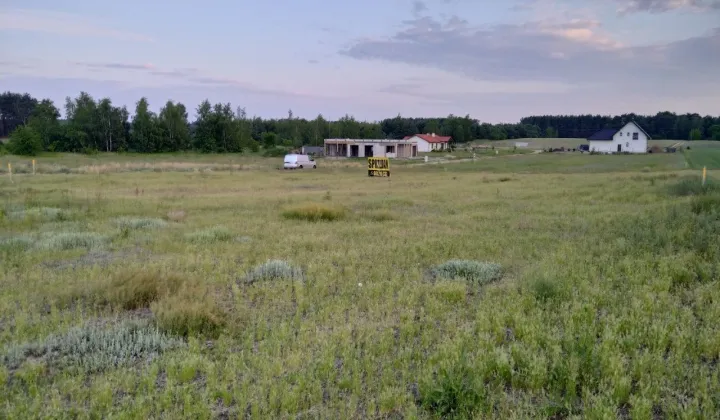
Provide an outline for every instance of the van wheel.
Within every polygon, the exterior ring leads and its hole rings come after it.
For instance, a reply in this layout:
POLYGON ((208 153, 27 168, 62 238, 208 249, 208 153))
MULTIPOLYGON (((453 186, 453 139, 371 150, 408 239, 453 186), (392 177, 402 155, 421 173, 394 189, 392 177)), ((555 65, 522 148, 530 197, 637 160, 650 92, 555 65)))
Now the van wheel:
POLYGON ((315 165, 314 164, 313 169, 317 169, 317 166, 315 165))
POLYGON ((303 169, 303 166, 301 165, 300 164, 299 169, 303 169))

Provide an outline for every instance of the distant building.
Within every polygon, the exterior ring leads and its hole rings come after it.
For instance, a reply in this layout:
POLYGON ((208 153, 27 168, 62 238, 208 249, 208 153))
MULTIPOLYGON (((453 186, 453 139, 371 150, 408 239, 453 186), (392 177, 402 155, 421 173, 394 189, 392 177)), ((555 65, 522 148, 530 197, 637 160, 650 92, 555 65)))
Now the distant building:
POLYGON ((417 143, 418 148, 418 152, 430 152, 436 150, 448 150, 451 137, 447 136, 439 136, 434 133, 430 133, 426 134, 417 134, 413 136, 407 136, 403 139, 405 140, 417 143))
POLYGON ((301 154, 311 155, 318 156, 322 156, 324 152, 324 147, 320 146, 302 146, 300 153, 301 154))
POLYGON ((412 140, 382 139, 326 139, 324 142, 324 154, 328 157, 343 157, 354 158, 377 157, 402 158, 408 158, 417 156, 418 150, 418 143, 412 140))
POLYGON ((621 153, 625 152, 634 153, 646 153, 648 149, 648 140, 651 138, 640 125, 633 121, 618 129, 604 129, 597 132, 588 138, 589 150, 602 153, 621 153))

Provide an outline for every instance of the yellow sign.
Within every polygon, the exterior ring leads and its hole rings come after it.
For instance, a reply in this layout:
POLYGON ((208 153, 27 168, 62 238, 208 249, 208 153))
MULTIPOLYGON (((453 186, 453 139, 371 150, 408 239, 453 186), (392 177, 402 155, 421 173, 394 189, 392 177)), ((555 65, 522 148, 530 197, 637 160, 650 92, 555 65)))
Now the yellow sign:
POLYGON ((390 177, 389 159, 386 157, 368 157, 368 176, 373 177, 390 177))
POLYGON ((702 185, 705 185, 706 181, 706 167, 703 167, 702 178, 702 185))

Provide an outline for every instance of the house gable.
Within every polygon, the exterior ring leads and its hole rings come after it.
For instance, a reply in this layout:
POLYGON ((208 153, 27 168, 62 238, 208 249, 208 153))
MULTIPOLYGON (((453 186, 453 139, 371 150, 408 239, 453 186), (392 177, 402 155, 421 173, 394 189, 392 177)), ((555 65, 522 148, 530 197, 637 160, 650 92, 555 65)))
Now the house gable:
POLYGON ((410 139, 416 137, 429 143, 447 143, 451 140, 451 136, 439 136, 432 134, 415 134, 417 135, 407 136, 403 139, 405 140, 410 139))

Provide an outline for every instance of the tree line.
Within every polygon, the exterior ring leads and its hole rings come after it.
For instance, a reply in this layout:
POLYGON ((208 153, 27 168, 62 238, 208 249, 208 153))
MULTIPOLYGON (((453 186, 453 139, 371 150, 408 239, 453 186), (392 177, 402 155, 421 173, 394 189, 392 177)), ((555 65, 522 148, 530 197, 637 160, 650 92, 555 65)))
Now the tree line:
POLYGON ((399 138, 420 133, 434 133, 451 136, 455 144, 477 139, 503 140, 520 138, 557 137, 566 138, 587 137, 599 129, 620 126, 634 119, 655 139, 720 139, 720 117, 662 112, 652 116, 629 114, 617 116, 581 115, 525 117, 517 124, 497 124, 483 123, 468 116, 449 116, 441 118, 410 118, 398 116, 380 121, 359 121, 348 115, 334 121, 326 120, 321 114, 312 120, 295 117, 291 109, 285 118, 269 119, 248 116, 245 108, 223 103, 212 104, 206 100, 196 107, 194 121, 189 121, 187 108, 182 103, 167 101, 158 113, 152 112, 146 97, 136 103, 132 118, 126 106, 115 106, 109 98, 96 99, 84 91, 75 98, 65 98, 63 120, 57 106, 49 99, 39 100, 26 93, 0 93, 0 137, 11 135, 10 149, 13 153, 30 154, 44 151, 80 152, 91 153, 99 151, 152 153, 186 151, 191 150, 212 153, 236 153, 246 150, 254 151, 296 147, 303 145, 322 145, 325 138, 399 138))

